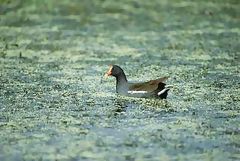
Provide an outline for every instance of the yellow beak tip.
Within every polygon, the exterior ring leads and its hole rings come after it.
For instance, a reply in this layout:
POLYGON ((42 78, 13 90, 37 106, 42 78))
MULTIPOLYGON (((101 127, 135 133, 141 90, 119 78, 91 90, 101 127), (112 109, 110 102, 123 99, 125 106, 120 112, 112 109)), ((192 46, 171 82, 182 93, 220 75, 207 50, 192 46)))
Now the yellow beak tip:
POLYGON ((104 76, 105 79, 107 79, 109 75, 106 73, 104 76))

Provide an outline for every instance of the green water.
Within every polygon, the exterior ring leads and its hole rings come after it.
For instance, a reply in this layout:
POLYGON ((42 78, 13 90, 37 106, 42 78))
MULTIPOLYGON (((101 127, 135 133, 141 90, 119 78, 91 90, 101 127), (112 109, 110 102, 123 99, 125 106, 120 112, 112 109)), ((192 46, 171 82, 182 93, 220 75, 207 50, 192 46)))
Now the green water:
POLYGON ((231 160, 240 160, 240 81, 239 67, 240 55, 240 2, 236 0, 201 1, 179 0, 153 0, 149 1, 141 0, 124 0, 120 1, 102 0, 63 1, 53 0, 45 0, 13 1, 1 0, 0 17, 0 160, 85 160, 118 161, 190 160, 222 161, 231 160), (171 76, 167 83, 173 86, 166 101, 123 97, 115 95, 115 80, 111 78, 101 81, 103 74, 109 69, 108 64, 118 64, 124 69, 130 81, 143 81, 164 76, 171 76))

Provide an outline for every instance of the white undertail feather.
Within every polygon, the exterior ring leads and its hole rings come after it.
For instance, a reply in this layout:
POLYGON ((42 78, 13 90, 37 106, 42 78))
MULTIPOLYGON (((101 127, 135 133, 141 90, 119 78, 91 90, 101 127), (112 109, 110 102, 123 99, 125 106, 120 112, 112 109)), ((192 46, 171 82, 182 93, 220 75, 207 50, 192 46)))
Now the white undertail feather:
POLYGON ((166 88, 157 93, 158 97, 159 96, 168 90, 170 89, 166 88))
POLYGON ((164 89, 157 93, 158 97, 159 96, 174 86, 170 85, 166 85, 164 89))
POLYGON ((173 87, 173 85, 164 85, 166 86, 164 87, 169 89, 173 87))

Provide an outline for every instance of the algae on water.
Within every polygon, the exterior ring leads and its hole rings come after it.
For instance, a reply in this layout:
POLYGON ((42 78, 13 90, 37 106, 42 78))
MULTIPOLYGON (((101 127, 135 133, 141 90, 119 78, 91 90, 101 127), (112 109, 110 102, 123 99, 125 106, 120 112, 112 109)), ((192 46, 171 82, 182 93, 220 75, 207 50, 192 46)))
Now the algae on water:
POLYGON ((0 11, 0 122, 0 160, 168 160, 239 160, 239 144, 240 140, 239 125, 240 116, 239 109, 240 91, 239 76, 240 28, 239 13, 240 3, 234 0, 202 1, 175 0, 131 1, 125 0, 117 2, 110 0, 59 1, 55 0, 31 1, 7 1, 1 0, 0 11), (167 83, 174 86, 170 92, 167 101, 147 99, 120 97, 115 94, 115 79, 101 80, 109 64, 117 64, 123 67, 131 80, 136 81, 142 81, 157 78, 161 76, 171 76, 167 83))

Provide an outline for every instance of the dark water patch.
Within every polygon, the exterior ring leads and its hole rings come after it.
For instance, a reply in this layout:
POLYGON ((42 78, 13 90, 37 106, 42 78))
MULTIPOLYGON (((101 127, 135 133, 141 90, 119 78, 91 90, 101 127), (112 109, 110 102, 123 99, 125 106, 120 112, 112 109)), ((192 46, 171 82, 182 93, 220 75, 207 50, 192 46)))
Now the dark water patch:
POLYGON ((22 5, 21 0, 11 1, 7 1, 3 0, 2 2, 1 0, 0 14, 5 14, 11 11, 13 11, 19 9, 21 6, 22 5))

